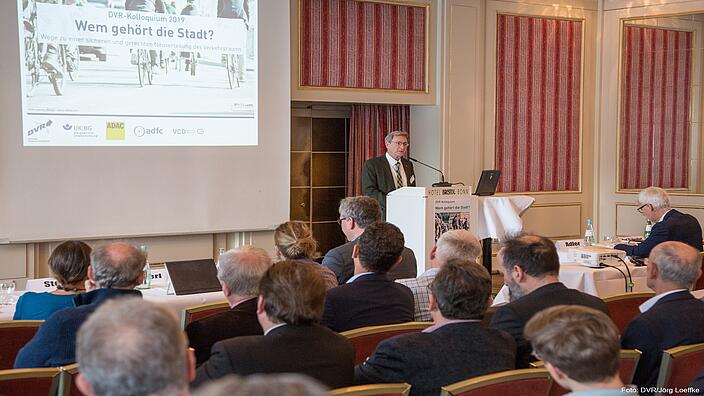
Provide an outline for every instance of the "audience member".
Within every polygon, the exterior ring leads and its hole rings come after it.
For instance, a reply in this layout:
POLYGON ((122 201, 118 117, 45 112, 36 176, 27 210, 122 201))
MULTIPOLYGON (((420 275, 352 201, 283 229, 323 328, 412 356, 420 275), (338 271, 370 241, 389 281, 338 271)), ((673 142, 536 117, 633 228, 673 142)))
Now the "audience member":
POLYGON ((632 392, 627 392, 619 376, 619 356, 620 352, 619 331, 609 317, 603 313, 589 307, 560 305, 540 311, 526 324, 525 335, 532 345, 534 355, 543 361, 552 378, 561 386, 572 391, 569 395, 578 396, 615 396, 632 394, 632 392))
POLYGON ((94 249, 91 254, 91 265, 88 269, 88 284, 92 290, 75 296, 75 307, 62 309, 48 318, 35 335, 18 353, 15 363, 15 368, 47 367, 57 367, 75 362, 76 335, 81 324, 103 303, 113 298, 124 296, 141 296, 140 292, 133 289, 143 281, 143 268, 146 262, 146 257, 139 249, 124 243, 111 243, 94 249))
POLYGON ((195 392, 194 396, 327 396, 328 394, 326 389, 323 385, 309 377, 298 374, 258 374, 244 378, 233 375, 227 376, 204 385, 195 392))
POLYGON ((517 344, 517 368, 526 368, 532 359, 530 345, 525 339, 523 333, 525 323, 538 312, 549 307, 557 305, 579 305, 591 307, 608 314, 608 308, 602 300, 596 297, 564 286, 558 278, 560 264, 554 243, 545 237, 527 234, 516 237, 505 241, 497 257, 499 270, 503 275, 505 284, 509 287, 510 303, 497 308, 492 318, 490 326, 507 332, 513 336, 517 344))
POLYGON ((352 253, 355 268, 353 277, 345 284, 328 291, 325 300, 325 307, 322 324, 338 332, 368 326, 409 322, 413 320, 413 294, 408 288, 387 278, 386 273, 400 261, 404 243, 403 235, 397 227, 389 223, 372 223, 357 240, 352 253))
POLYGON ((641 387, 652 387, 656 385, 663 350, 677 346, 704 342, 704 302, 693 297, 689 290, 701 273, 701 256, 695 249, 681 242, 671 242, 660 243, 650 253, 646 269, 648 287, 655 291, 656 296, 648 300, 639 307, 641 314, 632 320, 627 327, 620 342, 624 349, 639 349, 642 353, 632 382, 641 387))
POLYGON ((636 245, 618 244, 613 248, 625 251, 628 256, 648 257, 652 249, 661 242, 670 241, 679 241, 687 244, 702 252, 702 230, 700 225, 694 217, 671 208, 669 197, 664 189, 657 187, 648 187, 640 192, 638 196, 638 211, 648 220, 654 224, 647 239, 636 245))
POLYGON ((263 276, 259 286, 259 295, 257 305, 257 315, 264 332, 263 336, 238 337, 214 343, 210 359, 198 368, 195 384, 201 384, 208 380, 219 378, 228 374, 248 375, 258 373, 300 373, 308 375, 335 389, 352 384, 354 355, 353 345, 347 339, 318 324, 322 316, 325 293, 324 281, 318 272, 310 266, 287 260, 272 265, 263 276))
POLYGON ((74 306, 73 300, 75 295, 85 290, 85 282, 90 261, 91 248, 85 243, 80 241, 67 241, 58 245, 51 254, 48 261, 49 267, 57 283, 56 290, 51 292, 26 292, 18 299, 14 313, 13 320, 45 320, 53 313, 61 309, 74 306))
POLYGON ((470 232, 466 230, 451 230, 442 234, 431 251, 430 254, 431 268, 416 278, 400 279, 396 281, 410 288, 414 296, 414 321, 429 321, 432 319, 429 311, 429 293, 428 288, 442 266, 451 259, 465 260, 475 262, 481 253, 481 247, 478 239, 470 232))
POLYGON ((133 297, 114 299, 103 304, 81 327, 78 333, 76 356, 81 371, 76 380, 76 386, 85 396, 174 395, 188 395, 188 382, 193 379, 195 374, 195 358, 187 348, 187 340, 180 328, 177 317, 163 305, 156 304, 133 297))
POLYGON ((310 229, 306 223, 298 221, 288 221, 278 226, 274 232, 274 238, 278 259, 289 259, 305 265, 311 265, 320 273, 324 280, 326 285, 326 289, 330 289, 338 285, 336 275, 332 270, 314 261, 317 254, 317 242, 314 238, 310 229))
POLYGON ((508 333, 482 326, 481 319, 490 302, 491 279, 486 269, 471 261, 452 259, 440 269, 430 287, 430 311, 435 324, 422 332, 401 335, 382 341, 369 359, 355 368, 355 383, 408 383, 412 385, 410 395, 438 395, 441 387, 469 378, 515 368, 516 343, 508 333))
POLYGON ((263 331, 257 319, 257 307, 258 285, 264 273, 271 265, 271 260, 267 252, 262 249, 250 246, 246 246, 225 252, 219 257, 218 278, 222 286, 223 292, 230 306, 230 310, 225 312, 206 317, 188 324, 185 328, 191 347, 195 349, 197 365, 201 364, 209 358, 211 348, 215 342, 238 336, 261 335, 263 331))
MULTIPOLYGON (((381 221, 381 209, 379 204, 375 199, 365 196, 343 198, 340 203, 339 210, 340 217, 338 221, 348 242, 327 252, 322 263, 334 272, 340 285, 348 281, 354 275, 354 263, 352 257, 352 251, 358 237, 364 233, 365 229, 373 223, 381 221)), ((388 271, 387 277, 392 280, 403 278, 413 278, 417 276, 416 259, 412 250, 404 247, 402 254, 403 260, 397 265, 388 271)))

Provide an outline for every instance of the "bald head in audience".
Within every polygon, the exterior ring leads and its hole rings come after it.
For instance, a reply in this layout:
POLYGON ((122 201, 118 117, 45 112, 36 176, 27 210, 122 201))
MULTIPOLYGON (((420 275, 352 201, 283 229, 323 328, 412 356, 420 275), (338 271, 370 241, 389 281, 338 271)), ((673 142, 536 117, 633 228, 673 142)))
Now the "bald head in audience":
POLYGON ((146 263, 146 258, 140 250, 131 245, 124 243, 110 243, 98 247, 91 252, 91 265, 88 269, 89 289, 101 288, 124 289, 131 289, 143 282, 143 269, 146 263))
POLYGON ((434 268, 439 268, 448 261, 454 259, 475 262, 481 253, 481 248, 480 243, 477 237, 469 231, 460 229, 456 230, 451 230, 444 233, 439 237, 434 248, 430 252, 431 266, 434 268))
POLYGON ((195 374, 195 358, 187 348, 187 341, 175 315, 164 306, 135 298, 117 298, 103 304, 81 327, 78 334, 76 353, 81 372, 76 379, 76 385, 86 396, 175 395, 188 395, 188 382, 193 379, 195 374))
POLYGON ((653 249, 647 261, 647 286, 659 294, 678 289, 690 289, 702 273, 701 267, 702 259, 700 253, 692 247, 682 242, 670 241, 659 244, 653 249))
POLYGON ((218 278, 223 288, 223 292, 231 307, 243 300, 258 296, 258 285, 263 275, 271 265, 271 260, 267 252, 263 249, 247 245, 242 247, 230 250, 220 256, 218 270, 218 278))

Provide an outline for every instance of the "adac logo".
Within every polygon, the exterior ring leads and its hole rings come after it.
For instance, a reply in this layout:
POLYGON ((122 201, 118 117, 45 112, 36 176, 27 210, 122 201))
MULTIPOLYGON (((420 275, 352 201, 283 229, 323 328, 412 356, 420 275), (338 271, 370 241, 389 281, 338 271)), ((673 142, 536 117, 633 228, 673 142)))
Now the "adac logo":
POLYGON ((73 126, 69 124, 65 124, 62 126, 64 130, 69 131, 73 128, 73 126))
POLYGON ((48 128, 53 124, 52 120, 49 120, 44 123, 39 124, 27 132, 27 136, 32 136, 32 135, 48 128))
POLYGON ((125 122, 109 121, 106 124, 106 140, 125 140, 125 122))

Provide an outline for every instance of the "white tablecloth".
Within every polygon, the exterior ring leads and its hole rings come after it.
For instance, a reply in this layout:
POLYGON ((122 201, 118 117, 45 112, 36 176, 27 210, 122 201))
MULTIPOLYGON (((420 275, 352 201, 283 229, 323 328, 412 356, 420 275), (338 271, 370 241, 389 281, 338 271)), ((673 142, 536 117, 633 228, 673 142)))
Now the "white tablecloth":
POLYGON ((490 238, 502 238, 506 235, 513 234, 522 231, 522 222, 520 217, 533 203, 535 199, 529 196, 521 195, 514 195, 510 196, 485 196, 479 197, 479 220, 477 223, 477 237, 481 239, 490 238))

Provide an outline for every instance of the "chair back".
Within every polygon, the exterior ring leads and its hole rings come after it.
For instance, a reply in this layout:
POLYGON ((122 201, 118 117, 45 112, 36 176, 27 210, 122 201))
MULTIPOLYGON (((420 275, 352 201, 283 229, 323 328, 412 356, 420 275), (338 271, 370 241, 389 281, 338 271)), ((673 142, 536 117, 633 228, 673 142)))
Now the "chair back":
POLYGON ((412 386, 406 383, 390 383, 388 384, 378 384, 354 386, 335 389, 328 392, 328 395, 333 396, 338 396, 342 395, 347 396, 407 396, 412 386))
POLYGON ((32 369, 18 369, 0 370, 0 394, 7 396, 24 396, 28 395, 39 396, 45 395, 50 396, 54 396, 58 388, 60 368, 34 368, 32 369))
POLYGON ((351 341, 355 350, 355 364, 361 364, 371 355, 381 341, 394 336, 408 333, 419 332, 432 325, 432 322, 409 322, 399 324, 376 326, 372 326, 355 329, 340 333, 351 341))
POLYGON ((551 382, 551 378, 547 370, 542 368, 531 368, 505 371, 472 378, 442 387, 441 396, 486 396, 501 395, 524 396, 544 396, 548 394, 551 382))
POLYGON ((40 320, 11 320, 9 321, 0 321, 0 370, 12 369, 16 356, 19 351, 35 334, 43 322, 40 320))
POLYGON ((704 343, 680 346, 668 349, 663 352, 662 360, 656 386, 661 389, 686 388, 688 385, 704 367, 704 343))
POLYGON ((185 308, 181 316, 182 329, 192 322, 212 315, 227 311, 230 309, 229 302, 225 301, 208 303, 185 308))
POLYGON ((83 394, 76 385, 75 379, 79 371, 79 367, 77 363, 66 366, 60 367, 61 372, 60 376, 59 387, 59 391, 56 396, 83 396, 83 394))
POLYGON ((647 300, 656 294, 652 292, 636 293, 623 293, 603 298, 603 301, 607 304, 611 318, 622 336, 627 326, 633 318, 640 314, 639 306, 647 300))

